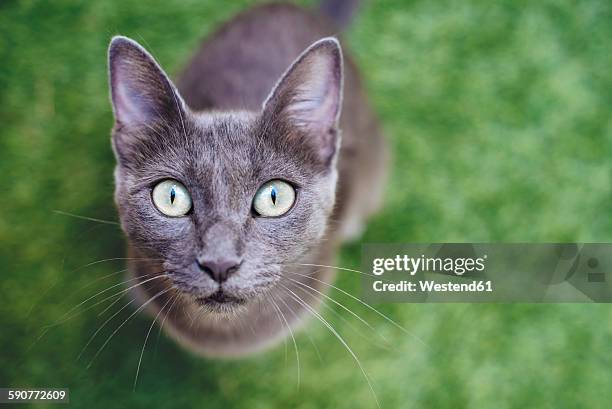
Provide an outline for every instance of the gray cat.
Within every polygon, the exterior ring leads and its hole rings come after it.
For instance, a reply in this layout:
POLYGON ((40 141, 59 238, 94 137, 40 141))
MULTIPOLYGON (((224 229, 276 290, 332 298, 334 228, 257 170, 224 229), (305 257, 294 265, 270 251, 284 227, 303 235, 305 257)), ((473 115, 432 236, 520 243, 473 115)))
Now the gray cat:
POLYGON ((128 239, 129 271, 141 309, 148 308, 170 336, 189 349, 208 356, 238 356, 263 349, 293 332, 307 316, 317 315, 316 308, 334 275, 334 269, 319 267, 333 263, 335 253, 341 241, 357 237, 366 218, 378 207, 385 183, 386 149, 374 115, 369 107, 354 64, 341 51, 338 41, 331 37, 346 20, 352 2, 325 2, 319 12, 285 4, 257 6, 228 22, 203 43, 174 86, 152 56, 137 43, 125 37, 114 37, 109 48, 110 87, 115 120, 111 142, 117 159, 115 196, 122 227, 128 239))

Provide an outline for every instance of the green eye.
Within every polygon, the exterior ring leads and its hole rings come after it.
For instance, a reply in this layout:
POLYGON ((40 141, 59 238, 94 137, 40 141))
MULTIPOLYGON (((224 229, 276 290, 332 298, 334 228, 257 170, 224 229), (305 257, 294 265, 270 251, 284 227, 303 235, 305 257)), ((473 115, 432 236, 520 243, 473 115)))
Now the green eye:
POLYGON ((260 216, 267 217, 277 217, 287 213, 294 203, 296 195, 294 188, 289 184, 281 180, 272 180, 261 186, 255 195, 253 202, 253 208, 260 216))
POLYGON ((152 197, 153 202, 157 209, 165 215, 172 217, 180 217, 185 215, 191 209, 192 203, 190 195, 185 186, 176 180, 168 179, 157 184, 153 190, 152 197))

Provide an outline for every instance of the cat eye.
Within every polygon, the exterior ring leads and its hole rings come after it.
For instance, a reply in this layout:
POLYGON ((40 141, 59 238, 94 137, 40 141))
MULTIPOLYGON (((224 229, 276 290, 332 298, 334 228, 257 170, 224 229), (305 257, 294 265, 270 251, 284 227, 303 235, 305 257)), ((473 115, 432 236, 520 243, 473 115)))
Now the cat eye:
POLYGON ((152 194, 152 200, 157 209, 166 216, 175 217, 181 217, 188 213, 192 206, 192 201, 189 193, 183 184, 173 179, 167 179, 157 184, 154 188, 152 194))
POLYGON ((253 208, 257 215, 264 217, 275 217, 282 216, 290 210, 295 201, 296 195, 295 189, 287 182, 280 180, 272 180, 262 185, 254 196, 253 204, 253 208))

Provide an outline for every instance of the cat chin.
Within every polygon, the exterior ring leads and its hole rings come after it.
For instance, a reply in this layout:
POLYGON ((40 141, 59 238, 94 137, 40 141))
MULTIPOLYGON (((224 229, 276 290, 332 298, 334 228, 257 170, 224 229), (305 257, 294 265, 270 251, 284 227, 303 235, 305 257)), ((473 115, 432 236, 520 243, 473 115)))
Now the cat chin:
POLYGON ((201 301, 197 301, 198 307, 202 314, 206 314, 212 318, 225 319, 231 319, 235 318, 239 316, 248 310, 244 304, 232 303, 224 303, 210 302, 202 303, 201 301))
POLYGON ((232 315, 238 314, 241 310, 245 310, 246 300, 226 293, 220 290, 209 296, 205 297, 199 297, 195 298, 195 303, 202 309, 211 314, 232 315))

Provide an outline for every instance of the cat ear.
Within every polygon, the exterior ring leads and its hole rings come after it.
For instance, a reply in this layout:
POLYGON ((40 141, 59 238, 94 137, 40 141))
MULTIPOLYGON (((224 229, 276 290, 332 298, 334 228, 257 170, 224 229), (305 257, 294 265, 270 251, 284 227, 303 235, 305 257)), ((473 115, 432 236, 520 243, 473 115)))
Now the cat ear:
POLYGON ((117 125, 121 127, 136 127, 153 121, 176 118, 184 112, 184 103, 170 80, 151 55, 141 46, 136 42, 126 37, 116 36, 111 41, 108 54, 109 60, 109 77, 113 109, 117 125))
POLYGON ((336 153, 338 140, 337 126, 341 108, 342 92, 342 55, 339 43, 335 38, 329 37, 320 40, 314 43, 299 56, 281 78, 264 103, 264 117, 273 121, 279 120, 300 132, 290 132, 290 138, 298 139, 291 142, 310 147, 321 161, 328 164, 336 153))

